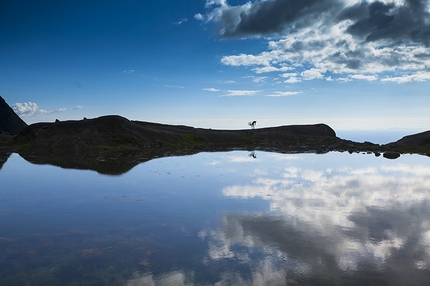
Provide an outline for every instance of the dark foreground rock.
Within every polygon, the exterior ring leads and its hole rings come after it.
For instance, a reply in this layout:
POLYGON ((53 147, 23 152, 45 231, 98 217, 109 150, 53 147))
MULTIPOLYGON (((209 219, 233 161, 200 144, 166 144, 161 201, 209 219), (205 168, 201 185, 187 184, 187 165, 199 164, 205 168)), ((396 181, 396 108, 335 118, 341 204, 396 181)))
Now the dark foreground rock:
POLYGON ((177 126, 137 121, 132 121, 120 116, 104 116, 99 118, 49 123, 38 123, 30 125, 23 130, 12 140, 10 145, 25 159, 35 164, 51 164, 66 168, 90 169, 106 174, 120 174, 129 170, 139 163, 159 157, 192 154, 205 151, 258 150, 285 153, 302 153, 307 152, 322 153, 333 151, 363 152, 378 154, 390 151, 401 152, 397 149, 391 150, 388 145, 381 146, 370 142, 360 143, 338 138, 334 130, 325 124, 283 126, 250 130, 217 130, 197 128, 186 126, 177 126))

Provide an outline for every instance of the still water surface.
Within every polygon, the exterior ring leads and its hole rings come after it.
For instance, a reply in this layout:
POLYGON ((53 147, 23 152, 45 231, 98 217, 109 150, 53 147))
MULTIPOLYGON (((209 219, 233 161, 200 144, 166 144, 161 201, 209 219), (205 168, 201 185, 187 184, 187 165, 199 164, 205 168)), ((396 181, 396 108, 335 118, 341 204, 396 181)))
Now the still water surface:
POLYGON ((331 153, 325 154, 284 154, 236 151, 220 153, 201 153, 197 155, 156 159, 139 165, 121 176, 108 176, 89 171, 66 169, 48 165, 33 165, 13 153, 0 170, 0 285, 372 285, 428 285, 430 278, 430 158, 416 155, 405 155, 394 161, 366 154, 331 153))

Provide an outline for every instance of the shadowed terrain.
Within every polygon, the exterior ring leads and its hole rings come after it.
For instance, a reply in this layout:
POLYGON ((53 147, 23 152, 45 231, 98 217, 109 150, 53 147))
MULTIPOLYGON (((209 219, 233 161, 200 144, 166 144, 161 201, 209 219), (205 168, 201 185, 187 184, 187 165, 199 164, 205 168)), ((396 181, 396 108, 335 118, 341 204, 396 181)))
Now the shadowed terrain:
POLYGON ((8 159, 12 153, 7 151, 2 151, 0 148, 0 170, 1 170, 3 166, 8 159))

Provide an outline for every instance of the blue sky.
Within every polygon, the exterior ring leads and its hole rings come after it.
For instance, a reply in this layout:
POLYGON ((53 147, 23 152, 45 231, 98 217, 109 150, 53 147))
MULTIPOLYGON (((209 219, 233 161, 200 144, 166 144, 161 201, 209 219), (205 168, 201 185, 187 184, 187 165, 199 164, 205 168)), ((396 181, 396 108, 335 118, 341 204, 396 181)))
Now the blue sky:
POLYGON ((15 0, 0 2, 0 94, 27 123, 96 117, 109 114, 117 114, 133 120, 189 125, 197 127, 234 129, 247 128, 248 121, 257 120, 257 127, 325 122, 336 130, 356 130, 403 129, 422 131, 430 129, 430 7, 425 0, 364 1, 346 0, 278 0, 256 1, 195 0, 179 1, 164 0, 44 1, 15 0))

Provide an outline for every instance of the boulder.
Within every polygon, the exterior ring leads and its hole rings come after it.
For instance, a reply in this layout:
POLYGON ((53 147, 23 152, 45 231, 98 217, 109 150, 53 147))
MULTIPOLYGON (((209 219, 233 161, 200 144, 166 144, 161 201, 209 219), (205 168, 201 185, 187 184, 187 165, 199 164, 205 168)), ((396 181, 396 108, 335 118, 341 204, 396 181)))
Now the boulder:
POLYGON ((400 153, 399 152, 391 151, 386 151, 388 152, 384 152, 383 157, 389 159, 398 159, 396 158, 400 157, 400 153))

